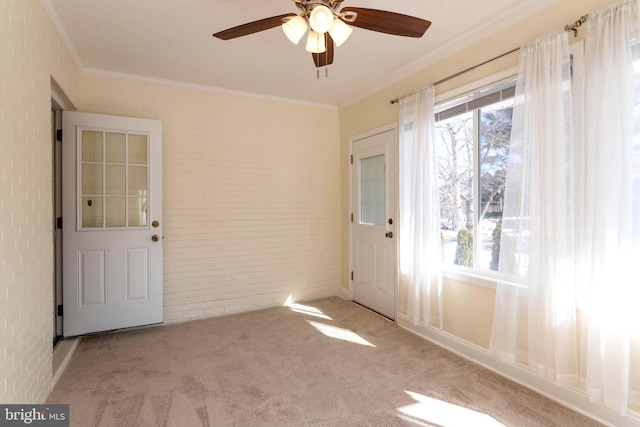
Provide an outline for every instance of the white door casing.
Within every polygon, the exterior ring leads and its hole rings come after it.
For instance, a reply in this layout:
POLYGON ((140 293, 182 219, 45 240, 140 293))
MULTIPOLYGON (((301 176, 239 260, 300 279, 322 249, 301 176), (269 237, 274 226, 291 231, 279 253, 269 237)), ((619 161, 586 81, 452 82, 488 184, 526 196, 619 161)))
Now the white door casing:
POLYGON ((54 301, 53 308, 53 316, 54 322, 52 339, 63 336, 63 317, 58 315, 57 306, 63 304, 62 296, 63 292, 62 287, 62 230, 58 227, 58 223, 57 219, 62 217, 62 181, 61 177, 62 149, 61 141, 57 141, 56 131, 62 129, 62 110, 52 97, 52 129, 53 161, 53 173, 52 177, 53 183, 52 189, 53 193, 53 220, 54 238, 54 276, 53 297, 54 301))
POLYGON ((352 140, 351 193, 351 202, 353 217, 351 224, 352 233, 351 254, 353 276, 352 283, 352 294, 353 300, 391 319, 395 319, 396 305, 397 271, 396 199, 397 191, 396 154, 396 127, 388 127, 352 140))
POLYGON ((162 322, 163 294, 162 235, 162 123, 154 120, 63 111, 63 260, 64 336, 71 336, 162 322))

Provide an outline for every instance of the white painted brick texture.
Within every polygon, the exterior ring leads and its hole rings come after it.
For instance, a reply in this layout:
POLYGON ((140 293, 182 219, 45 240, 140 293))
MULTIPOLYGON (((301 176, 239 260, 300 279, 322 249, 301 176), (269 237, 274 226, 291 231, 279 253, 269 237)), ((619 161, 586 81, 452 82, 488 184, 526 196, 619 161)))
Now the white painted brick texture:
POLYGON ((339 122, 338 111, 109 78, 92 74, 82 74, 80 89, 81 97, 80 110, 158 119, 163 121, 164 193, 164 320, 170 322, 219 315, 283 304, 290 295, 296 300, 337 295, 340 276, 340 201, 339 122))
POLYGON ((51 388, 51 378, 53 289, 52 196, 52 150, 50 120, 51 76, 68 89, 68 95, 73 98, 77 95, 78 73, 38 0, 1 0, 0 5, 0 403, 43 403, 51 388))

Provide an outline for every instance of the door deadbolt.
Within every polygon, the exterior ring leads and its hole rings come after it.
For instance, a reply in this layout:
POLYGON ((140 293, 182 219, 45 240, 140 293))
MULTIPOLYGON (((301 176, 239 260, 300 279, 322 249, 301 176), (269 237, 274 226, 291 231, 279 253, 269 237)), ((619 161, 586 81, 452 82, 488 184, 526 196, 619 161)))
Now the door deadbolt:
POLYGON ((160 238, 159 237, 158 235, 153 235, 151 239, 154 242, 158 242, 160 238))
POLYGON ((160 224, 159 221, 156 220, 152 222, 152 227, 156 228, 159 227, 160 224))

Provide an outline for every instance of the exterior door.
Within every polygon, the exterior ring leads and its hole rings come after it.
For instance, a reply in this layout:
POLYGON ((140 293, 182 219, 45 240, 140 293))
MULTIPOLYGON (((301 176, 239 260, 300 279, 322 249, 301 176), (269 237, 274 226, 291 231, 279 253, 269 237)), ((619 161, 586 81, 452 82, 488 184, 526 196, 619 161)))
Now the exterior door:
POLYGON ((390 129, 352 142, 353 163, 352 168, 352 198, 353 215, 352 230, 353 300, 391 319, 395 319, 396 281, 397 283, 396 228, 395 216, 396 208, 396 182, 395 129, 390 129))
POLYGON ((64 336, 71 336, 162 322, 162 138, 162 127, 160 121, 63 111, 63 288, 64 336))

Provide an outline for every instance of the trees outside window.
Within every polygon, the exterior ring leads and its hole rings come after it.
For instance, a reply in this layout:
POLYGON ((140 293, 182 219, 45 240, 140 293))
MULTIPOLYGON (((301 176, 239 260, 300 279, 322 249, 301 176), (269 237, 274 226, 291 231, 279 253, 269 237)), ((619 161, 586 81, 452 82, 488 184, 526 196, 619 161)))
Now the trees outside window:
MULTIPOLYGON (((513 91, 511 87, 509 99, 490 102, 493 97, 486 96, 467 103, 467 107, 458 114, 451 114, 436 123, 439 161, 440 196, 443 248, 443 262, 447 265, 486 270, 498 270, 499 240, 503 206, 513 107, 513 91), (481 107, 473 109, 467 108, 474 103, 481 107)), ((450 109, 461 110, 460 105, 450 109)))

